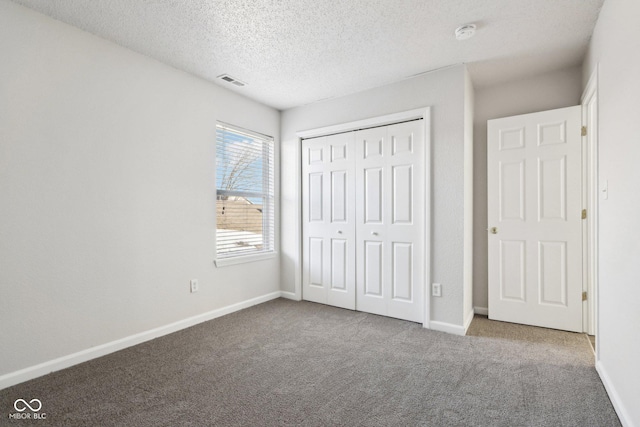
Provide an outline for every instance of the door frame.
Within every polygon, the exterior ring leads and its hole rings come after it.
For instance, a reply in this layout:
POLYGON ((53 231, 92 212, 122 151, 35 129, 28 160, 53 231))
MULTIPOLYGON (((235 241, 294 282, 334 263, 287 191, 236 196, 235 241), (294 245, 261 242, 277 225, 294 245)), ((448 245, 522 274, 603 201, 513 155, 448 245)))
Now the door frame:
MULTIPOLYGON (((589 79, 581 97, 582 115, 582 125, 586 127, 586 133, 583 137, 583 208, 587 210, 587 219, 583 227, 583 291, 587 293, 587 299, 583 304, 583 329, 586 333, 597 336, 598 326, 598 231, 599 200, 600 192, 598 178, 598 66, 597 64, 589 79)), ((596 358, 598 353, 597 348, 600 340, 596 339, 596 358)))
MULTIPOLYGON (((424 280, 423 287, 423 328, 430 328, 430 310, 431 300, 429 291, 431 279, 431 108, 426 106, 421 108, 349 122, 297 132, 298 147, 302 146, 302 139, 326 136, 333 134, 360 130, 368 128, 384 126, 411 120, 422 119, 424 128, 424 198, 423 202, 424 212, 424 233, 423 276, 424 280)), ((299 239, 299 251, 298 256, 299 262, 297 274, 301 277, 303 272, 302 253, 302 225, 304 218, 302 218, 302 210, 300 205, 300 226, 298 231, 299 239)), ((296 299, 302 299, 302 285, 301 280, 296 280, 295 291, 296 299)), ((299 179, 302 179, 302 157, 300 148, 298 154, 299 169, 300 173, 299 179)), ((302 186, 299 186, 298 198, 302 204, 302 186)))

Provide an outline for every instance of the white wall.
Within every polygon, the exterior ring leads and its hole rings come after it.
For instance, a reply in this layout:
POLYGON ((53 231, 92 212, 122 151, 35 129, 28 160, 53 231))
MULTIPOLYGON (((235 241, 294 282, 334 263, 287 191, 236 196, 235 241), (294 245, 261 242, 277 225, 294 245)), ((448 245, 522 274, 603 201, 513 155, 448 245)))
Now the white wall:
POLYGON ((581 67, 552 72, 530 78, 508 82, 490 87, 476 88, 475 97, 474 142, 474 220, 473 250, 474 254, 473 267, 474 276, 473 293, 473 305, 484 310, 488 307, 488 269, 487 246, 487 204, 487 120, 571 106, 580 104, 580 98, 582 90, 581 79, 581 67))
POLYGON ((599 63, 599 88, 599 181, 608 181, 609 199, 599 201, 599 284, 597 328, 598 359, 596 367, 625 426, 640 426, 640 342, 639 338, 640 316, 640 262, 640 227, 639 223, 640 199, 638 188, 640 181, 640 134, 638 128, 640 116, 640 28, 636 20, 640 15, 640 3, 636 0, 606 0, 600 14, 590 45, 590 50, 584 64, 584 83, 599 63))
POLYGON ((279 138, 279 112, 204 81, 5 0, 0 0, 0 297, 0 376, 251 298, 279 291, 279 263, 277 259, 218 269, 214 268, 215 193, 215 123, 218 119, 279 138), (200 293, 189 294, 189 279, 200 279, 200 293))
POLYGON ((463 323, 464 189, 464 126, 465 66, 457 66, 427 74, 386 86, 339 98, 324 101, 284 111, 282 115, 281 180, 281 213, 282 217, 281 268, 283 290, 293 292, 300 287, 300 207, 299 203, 300 185, 300 149, 296 132, 414 109, 427 106, 432 106, 432 281, 442 283, 443 297, 432 298, 431 319, 461 327, 463 323))

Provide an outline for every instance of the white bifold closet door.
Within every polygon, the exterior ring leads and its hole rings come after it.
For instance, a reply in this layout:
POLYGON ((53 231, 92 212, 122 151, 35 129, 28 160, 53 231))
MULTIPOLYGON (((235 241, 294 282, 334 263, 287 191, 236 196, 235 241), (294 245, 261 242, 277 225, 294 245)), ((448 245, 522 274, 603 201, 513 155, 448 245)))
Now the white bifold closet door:
POLYGON ((303 299, 418 322, 423 322, 424 278, 424 150, 424 124, 419 120, 324 137, 303 140, 303 299))

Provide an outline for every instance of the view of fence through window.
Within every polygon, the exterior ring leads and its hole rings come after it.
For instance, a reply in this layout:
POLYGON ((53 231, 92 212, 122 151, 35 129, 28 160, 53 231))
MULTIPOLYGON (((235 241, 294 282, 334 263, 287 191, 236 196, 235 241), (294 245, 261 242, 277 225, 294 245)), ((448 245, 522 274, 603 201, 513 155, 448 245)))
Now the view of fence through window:
POLYGON ((227 125, 218 123, 217 128, 216 159, 216 183, 217 195, 216 210, 217 230, 216 237, 218 258, 274 251, 274 222, 273 139, 268 137, 227 125))

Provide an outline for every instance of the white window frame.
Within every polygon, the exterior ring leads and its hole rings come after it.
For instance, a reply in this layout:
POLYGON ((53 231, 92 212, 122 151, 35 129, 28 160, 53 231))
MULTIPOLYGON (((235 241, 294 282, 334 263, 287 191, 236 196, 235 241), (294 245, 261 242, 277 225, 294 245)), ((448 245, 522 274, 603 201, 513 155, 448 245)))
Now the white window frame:
MULTIPOLYGON (((222 256, 218 252, 218 235, 216 226, 215 250, 216 256, 214 263, 217 267, 221 267, 246 263, 275 258, 277 254, 276 244, 277 236, 276 205, 277 207, 276 192, 276 152, 275 141, 273 137, 223 122, 217 120, 216 125, 216 154, 218 143, 218 133, 221 129, 225 129, 252 137, 264 142, 269 151, 265 150, 263 154, 268 160, 269 168, 264 168, 264 186, 267 196, 266 198, 271 200, 271 203, 263 204, 263 241, 266 241, 269 249, 250 252, 245 252, 235 255, 230 255, 222 256)), ((224 191, 217 188, 218 169, 217 168, 217 155, 216 157, 216 205, 219 191, 224 191)))

